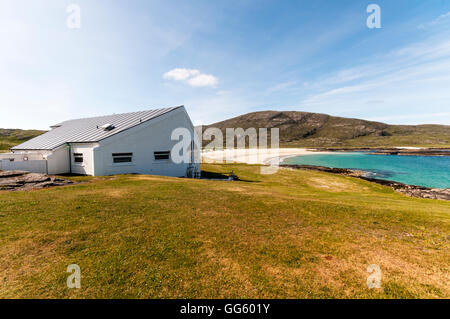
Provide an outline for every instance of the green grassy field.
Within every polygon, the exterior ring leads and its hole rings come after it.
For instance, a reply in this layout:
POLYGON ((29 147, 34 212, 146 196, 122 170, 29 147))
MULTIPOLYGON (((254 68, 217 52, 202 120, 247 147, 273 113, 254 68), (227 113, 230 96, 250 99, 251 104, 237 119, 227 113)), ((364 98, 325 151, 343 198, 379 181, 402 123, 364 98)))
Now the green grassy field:
POLYGON ((210 172, 234 172, 244 181, 232 182, 183 179, 148 176, 123 176, 108 178, 74 178, 85 183, 64 187, 27 192, 0 192, 0 297, 5 298, 242 298, 450 298, 449 274, 450 202, 410 198, 379 185, 348 177, 317 172, 282 169, 275 175, 260 175, 258 165, 203 165, 203 169, 210 172), (81 289, 66 288, 67 266, 75 263, 81 267, 81 289), (369 275, 366 270, 369 264, 378 264, 382 270, 381 289, 368 289, 366 282, 369 275))
POLYGON ((8 129, 0 129, 0 153, 4 152, 8 152, 11 147, 15 146, 44 133, 46 131, 32 130, 8 129))

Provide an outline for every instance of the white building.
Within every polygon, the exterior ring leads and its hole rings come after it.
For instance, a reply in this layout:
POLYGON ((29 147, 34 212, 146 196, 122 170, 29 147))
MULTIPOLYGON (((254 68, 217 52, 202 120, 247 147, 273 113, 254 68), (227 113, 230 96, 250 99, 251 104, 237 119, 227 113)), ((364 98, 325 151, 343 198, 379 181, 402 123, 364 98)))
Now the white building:
POLYGON ((53 174, 64 174, 69 173, 98 176, 135 173, 181 177, 198 177, 200 173, 200 151, 197 143, 191 142, 178 153, 185 156, 185 161, 173 160, 172 148, 183 139, 172 140, 172 134, 175 129, 182 128, 190 133, 190 138, 195 136, 194 127, 184 106, 90 118, 71 120, 52 126, 51 130, 11 149, 11 153, 5 154, 0 154, 0 170, 23 170, 31 172, 53 174))

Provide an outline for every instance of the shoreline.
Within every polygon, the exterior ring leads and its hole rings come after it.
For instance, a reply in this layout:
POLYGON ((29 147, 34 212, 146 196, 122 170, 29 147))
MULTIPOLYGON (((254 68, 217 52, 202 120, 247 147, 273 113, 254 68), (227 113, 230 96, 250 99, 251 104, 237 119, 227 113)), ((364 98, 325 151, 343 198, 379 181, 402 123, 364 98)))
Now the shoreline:
MULTIPOLYGON (((231 149, 206 152, 202 151, 202 159, 207 163, 243 163, 252 165, 256 164, 263 165, 278 165, 283 168, 314 170, 353 177, 390 187, 396 191, 411 197, 441 200, 446 200, 450 201, 450 189, 430 188, 422 186, 405 184, 400 182, 373 178, 365 176, 367 172, 360 170, 355 170, 308 165, 297 165, 281 164, 285 159, 298 156, 318 154, 332 154, 338 152, 349 152, 368 151, 369 149, 344 149, 333 150, 323 148, 319 149, 293 148, 280 148, 276 149, 231 149)), ((419 152, 416 148, 400 148, 395 148, 395 152, 405 152, 401 155, 413 155, 412 152, 419 152)), ((384 151, 388 149, 371 149, 369 151, 384 151)), ((377 154, 380 155, 400 155, 398 154, 377 154)), ((450 152, 447 152, 444 156, 450 156, 450 152)), ((430 151, 424 148, 419 151, 430 151)), ((428 155, 419 155, 423 157, 428 155)))
POLYGON ((386 148, 380 147, 378 148, 334 148, 336 149, 328 148, 317 148, 318 151, 339 152, 369 152, 370 155, 387 155, 410 156, 450 156, 450 148, 438 148, 400 147, 390 147, 386 148))
POLYGON ((302 148, 276 148, 274 149, 229 149, 210 151, 202 151, 202 158, 206 163, 213 162, 229 162, 229 163, 233 162, 250 164, 271 165, 269 164, 276 165, 282 162, 286 158, 304 155, 311 155, 320 153, 325 154, 331 154, 332 152, 325 151, 321 152, 314 149, 302 148))
POLYGON ((287 148, 265 149, 229 149, 210 151, 202 151, 202 158, 207 162, 234 162, 252 164, 271 165, 275 165, 279 164, 288 158, 297 156, 319 154, 330 154, 342 152, 369 152, 370 155, 386 155, 409 156, 450 156, 450 148, 430 148, 408 147, 393 147, 391 148, 287 148))

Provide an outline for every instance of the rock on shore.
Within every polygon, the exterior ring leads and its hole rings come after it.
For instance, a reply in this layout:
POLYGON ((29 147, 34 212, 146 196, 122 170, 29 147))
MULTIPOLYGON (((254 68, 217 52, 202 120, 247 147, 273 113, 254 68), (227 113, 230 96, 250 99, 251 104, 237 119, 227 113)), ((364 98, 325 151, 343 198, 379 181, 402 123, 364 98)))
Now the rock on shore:
POLYGON ((430 188, 420 186, 404 184, 402 183, 385 180, 369 178, 361 176, 360 178, 390 187, 397 191, 407 195, 411 197, 424 198, 430 199, 445 200, 450 200, 450 189, 446 189, 430 188))
POLYGON ((0 171, 0 190, 10 190, 8 191, 25 190, 40 189, 49 187, 69 185, 74 183, 72 181, 51 176, 45 174, 31 173, 23 171, 0 171))

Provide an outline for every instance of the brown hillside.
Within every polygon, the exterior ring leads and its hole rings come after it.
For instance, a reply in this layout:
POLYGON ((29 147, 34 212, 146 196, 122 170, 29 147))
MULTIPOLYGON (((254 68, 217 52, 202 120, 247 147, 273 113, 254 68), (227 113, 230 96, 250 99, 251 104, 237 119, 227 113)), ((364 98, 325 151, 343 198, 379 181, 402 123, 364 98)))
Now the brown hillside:
POLYGON ((324 114, 316 113, 289 111, 262 111, 243 115, 220 122, 205 126, 204 130, 210 127, 216 127, 222 130, 225 137, 225 128, 280 128, 280 145, 285 146, 332 147, 369 147, 392 146, 420 146, 446 147, 450 145, 450 126, 440 125, 419 125, 415 126, 399 125, 391 125, 383 123, 350 118, 336 117, 324 114))

